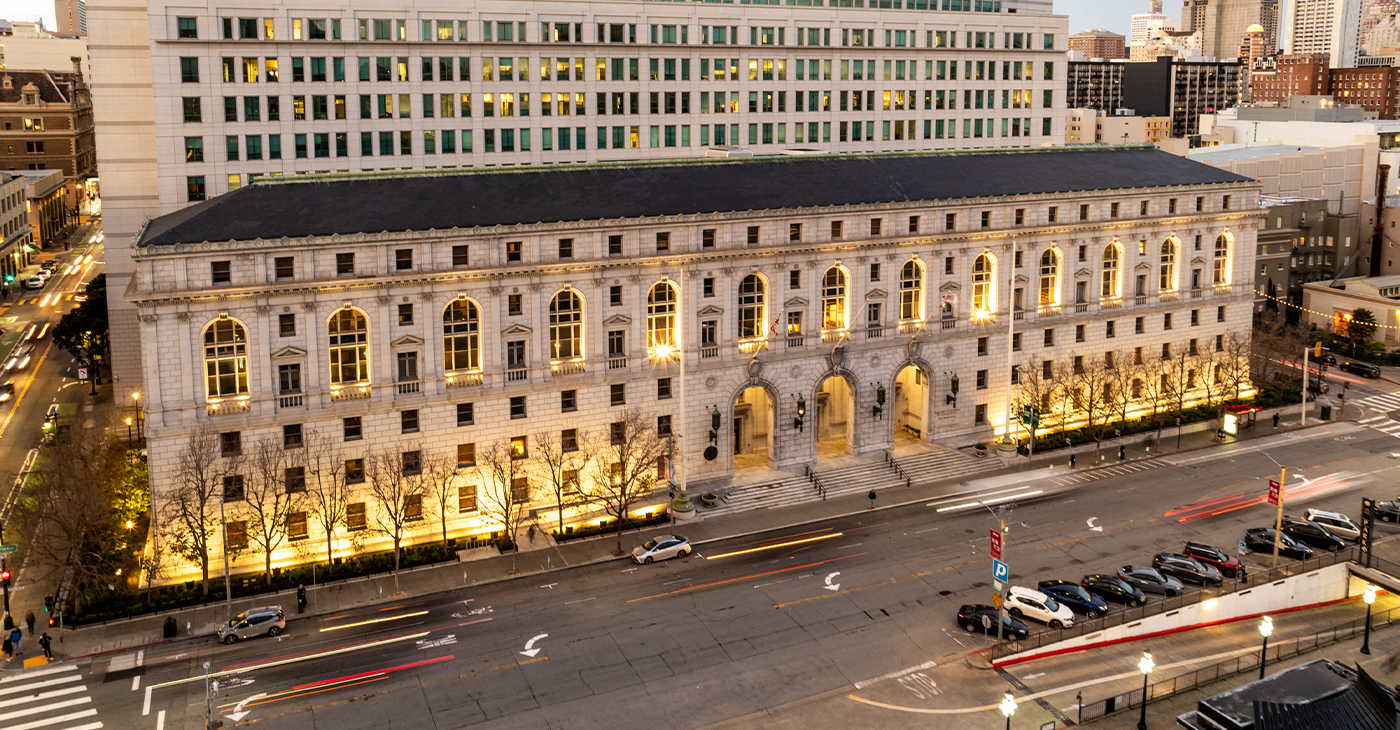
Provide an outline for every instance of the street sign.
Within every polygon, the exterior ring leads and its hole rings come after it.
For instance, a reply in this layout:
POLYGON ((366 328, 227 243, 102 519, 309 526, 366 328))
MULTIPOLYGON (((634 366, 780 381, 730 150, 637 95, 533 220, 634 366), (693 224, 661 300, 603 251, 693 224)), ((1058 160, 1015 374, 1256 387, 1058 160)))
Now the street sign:
POLYGON ((990 551, 991 557, 995 560, 1000 560, 1002 556, 1002 535, 998 529, 994 528, 990 530, 990 551))
POLYGON ((14 544, 0 544, 0 554, 7 553, 17 552, 18 546, 14 544))
POLYGON ((1362 498, 1362 507, 1361 522, 1359 526, 1360 532, 1358 539, 1359 550, 1363 557, 1363 564, 1369 566, 1372 549, 1373 531, 1375 516, 1375 501, 1371 498, 1362 498))
POLYGON ((1246 548, 1246 544, 1244 540, 1240 540, 1238 543, 1238 551, 1241 556, 1246 555, 1247 550, 1246 548))
POLYGON ((78 373, 78 380, 86 380, 88 377, 88 372, 87 368, 79 368, 78 373))
POLYGON ((1269 487, 1268 502, 1273 505, 1278 505, 1280 502, 1280 496, 1281 486, 1279 481, 1270 479, 1268 483, 1269 487))
POLYGON ((993 561, 993 576, 994 580, 1003 581, 1008 581, 1009 575, 1009 569, 1007 564, 998 559, 993 561))
MULTIPOLYGON (((996 608, 1000 609, 1002 605, 1003 601, 1000 593, 993 593, 993 603, 996 608)), ((988 618, 984 613, 984 619, 988 618)))

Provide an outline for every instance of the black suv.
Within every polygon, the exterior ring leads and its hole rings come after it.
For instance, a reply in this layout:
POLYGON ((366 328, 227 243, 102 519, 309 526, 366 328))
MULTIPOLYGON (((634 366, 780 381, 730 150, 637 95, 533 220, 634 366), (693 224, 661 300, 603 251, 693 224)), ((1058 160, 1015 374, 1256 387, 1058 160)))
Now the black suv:
POLYGON ((1131 605, 1144 605, 1147 601, 1147 597, 1141 590, 1124 582, 1117 575, 1107 574, 1093 574, 1084 576, 1080 585, 1090 593, 1109 601, 1131 605))
POLYGON ((1335 552, 1345 547, 1344 541, 1325 527, 1316 523, 1285 516, 1282 521, 1282 529, 1285 535, 1311 547, 1325 549, 1331 552, 1335 552))
POLYGON ((1193 558, 1185 555, 1165 553, 1155 557, 1152 566, 1161 573, 1178 579, 1184 582, 1190 582, 1205 586, 1210 585, 1219 586, 1224 582, 1220 571, 1214 567, 1205 565, 1193 558))
MULTIPOLYGON (((981 631, 986 634, 993 636, 997 635, 997 621, 998 609, 989 605, 972 604, 962 606, 958 612, 957 619, 960 626, 967 632, 981 631)), ((1024 638, 1029 635, 1029 630, 1025 623, 1009 615, 1002 615, 1004 629, 1003 636, 1011 638, 1024 638)))
POLYGON ((1358 361, 1344 361, 1338 366, 1342 370, 1361 375, 1367 378, 1379 378, 1381 374, 1380 368, 1372 364, 1358 361))
MULTIPOLYGON (((1275 530, 1271 527, 1266 528, 1252 528, 1246 531, 1245 536, 1246 549, 1251 552, 1272 553, 1273 549, 1275 530)), ((1299 559, 1305 559, 1312 556, 1312 550, 1309 546, 1298 541, 1285 532, 1279 536, 1279 554, 1288 557, 1299 559)))

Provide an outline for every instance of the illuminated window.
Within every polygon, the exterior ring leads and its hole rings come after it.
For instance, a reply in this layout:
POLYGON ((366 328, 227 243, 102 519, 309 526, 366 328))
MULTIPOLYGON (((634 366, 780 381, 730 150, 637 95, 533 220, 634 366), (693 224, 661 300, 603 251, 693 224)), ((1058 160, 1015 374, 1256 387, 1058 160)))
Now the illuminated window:
POLYGON ((205 356, 207 379, 207 396, 212 399, 233 397, 248 394, 247 341, 245 328, 237 321, 230 319, 222 319, 211 323, 204 332, 205 356))

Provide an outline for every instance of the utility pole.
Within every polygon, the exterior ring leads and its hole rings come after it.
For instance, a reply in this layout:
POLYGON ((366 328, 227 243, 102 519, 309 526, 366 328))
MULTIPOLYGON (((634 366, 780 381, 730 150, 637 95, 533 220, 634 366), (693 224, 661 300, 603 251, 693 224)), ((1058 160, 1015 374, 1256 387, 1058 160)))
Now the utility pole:
POLYGON ((227 524, 225 516, 224 503, 223 497, 220 497, 220 510, 223 551, 223 559, 225 576, 226 608, 226 621, 231 622, 232 618, 231 609, 231 585, 228 546, 227 524))
POLYGON ((1286 473, 1286 468, 1281 468, 1278 492, 1275 532, 1271 569, 1277 567, 1281 534, 1281 523, 1286 473))
POLYGON ((210 661, 206 661, 202 663, 205 671, 206 697, 206 730, 212 727, 212 699, 210 691, 210 681, 209 672, 211 665, 210 661))
POLYGON ((1306 426, 1306 417, 1308 388, 1310 384, 1310 378, 1308 368, 1308 356, 1310 347, 1305 347, 1303 354, 1302 383, 1301 404, 1300 408, 1301 420, 1300 426, 1306 426))
MULTIPOLYGON (((996 513, 999 523, 999 528, 1001 535, 1001 554, 1005 556, 1007 528, 1005 519, 1007 504, 999 505, 996 513)), ((997 631, 999 645, 1005 640, 1003 635, 1006 611, 1003 599, 998 601, 997 610, 997 631)), ((1004 596, 1006 592, 1004 588, 998 588, 998 593, 1004 596)), ((1009 581, 1009 569, 1007 577, 1009 581)))

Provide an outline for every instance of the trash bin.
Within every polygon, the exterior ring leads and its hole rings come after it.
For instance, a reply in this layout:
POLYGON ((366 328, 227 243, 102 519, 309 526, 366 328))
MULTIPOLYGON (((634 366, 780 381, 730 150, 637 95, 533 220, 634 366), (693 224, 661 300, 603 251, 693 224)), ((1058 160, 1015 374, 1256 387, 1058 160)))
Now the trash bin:
POLYGON ((177 632, 177 624, 173 616, 168 616, 163 625, 163 637, 167 639, 176 637, 177 632))
POLYGON ((1323 404, 1320 408, 1320 420, 1327 421, 1331 420, 1332 414, 1332 406, 1328 404, 1323 404))

